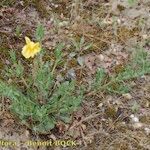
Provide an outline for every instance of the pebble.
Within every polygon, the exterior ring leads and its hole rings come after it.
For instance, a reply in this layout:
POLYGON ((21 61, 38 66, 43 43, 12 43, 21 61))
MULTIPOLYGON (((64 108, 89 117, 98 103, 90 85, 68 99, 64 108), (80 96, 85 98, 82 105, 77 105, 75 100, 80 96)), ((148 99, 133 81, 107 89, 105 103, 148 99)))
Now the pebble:
POLYGON ((132 124, 133 123, 139 123, 139 118, 137 117, 133 114, 131 115, 130 116, 132 124))
POLYGON ((127 94, 122 94, 123 97, 129 100, 133 98, 132 97, 130 93, 125 93, 127 94))
POLYGON ((104 59, 104 55, 101 54, 97 56, 100 61, 103 61, 104 59))
POLYGON ((136 123, 134 123, 133 126, 135 129, 138 129, 143 127, 143 124, 138 122, 136 123))
POLYGON ((150 133, 150 128, 145 127, 144 129, 147 135, 149 135, 150 133))

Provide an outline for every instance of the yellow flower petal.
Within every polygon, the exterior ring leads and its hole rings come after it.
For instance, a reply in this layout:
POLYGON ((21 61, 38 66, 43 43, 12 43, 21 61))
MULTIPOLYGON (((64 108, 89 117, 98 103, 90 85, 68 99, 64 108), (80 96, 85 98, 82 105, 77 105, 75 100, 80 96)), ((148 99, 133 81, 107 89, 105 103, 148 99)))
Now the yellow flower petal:
POLYGON ((29 44, 31 41, 27 36, 25 38, 26 44, 29 44))
POLYGON ((41 47, 39 42, 37 42, 36 44, 35 42, 34 49, 37 53, 38 52, 41 50, 41 47))
POLYGON ((31 41, 28 37, 25 37, 26 44, 22 49, 22 54, 24 57, 28 59, 28 58, 32 57, 33 58, 39 51, 40 53, 41 47, 41 46, 39 42, 35 43, 31 41))
POLYGON ((29 50, 28 50, 26 45, 23 47, 22 54, 26 59, 30 57, 29 50))

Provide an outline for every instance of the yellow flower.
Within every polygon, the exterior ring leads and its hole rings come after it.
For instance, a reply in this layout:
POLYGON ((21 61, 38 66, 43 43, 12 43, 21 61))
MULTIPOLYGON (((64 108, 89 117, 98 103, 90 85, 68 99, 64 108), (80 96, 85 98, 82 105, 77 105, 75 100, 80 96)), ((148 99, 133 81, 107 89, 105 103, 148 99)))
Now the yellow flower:
POLYGON ((34 55, 36 55, 39 51, 40 53, 41 47, 39 42, 35 43, 31 41, 28 37, 25 37, 26 44, 22 49, 22 54, 25 58, 29 59, 28 58, 32 57, 33 59, 34 55))

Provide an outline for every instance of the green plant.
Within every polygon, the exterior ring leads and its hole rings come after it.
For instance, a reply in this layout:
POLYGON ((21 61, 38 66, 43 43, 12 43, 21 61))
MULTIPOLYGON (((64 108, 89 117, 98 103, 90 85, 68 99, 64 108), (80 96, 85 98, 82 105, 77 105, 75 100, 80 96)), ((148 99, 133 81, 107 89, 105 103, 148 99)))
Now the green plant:
POLYGON ((78 41, 74 39, 72 39, 72 43, 75 48, 76 51, 80 53, 83 51, 87 50, 92 47, 93 44, 92 43, 88 44, 85 43, 85 38, 84 37, 80 37, 82 38, 78 41))
MULTIPOLYGON (((37 132, 44 133, 54 128, 58 121, 63 121, 67 123, 71 120, 71 116, 73 112, 77 110, 80 106, 83 96, 82 90, 76 88, 75 81, 65 81, 59 84, 56 84, 55 79, 55 71, 57 66, 62 60, 62 54, 63 44, 59 44, 55 50, 55 61, 53 64, 49 61, 43 62, 44 52, 39 53, 34 59, 32 63, 28 69, 24 67, 21 61, 17 59, 17 57, 14 51, 11 51, 10 54, 11 65, 7 66, 3 72, 5 79, 10 82, 3 81, 5 80, 0 80, 0 96, 8 97, 11 101, 10 109, 12 113, 20 119, 23 124, 37 132)), ((36 38, 41 41, 44 35, 44 31, 43 26, 39 25, 36 31, 36 38)))
POLYGON ((135 100, 131 107, 131 111, 134 113, 138 112, 140 110, 140 106, 135 100))
POLYGON ((121 94, 126 93, 130 90, 130 86, 129 81, 131 81, 131 80, 142 76, 145 74, 149 74, 150 72, 150 65, 149 56, 148 52, 144 51, 142 48, 138 48, 134 51, 133 56, 130 62, 130 63, 125 66, 124 67, 122 71, 118 73, 115 73, 109 77, 108 76, 103 69, 98 69, 95 79, 93 83, 93 87, 92 90, 95 91, 100 91, 98 90, 114 93, 121 94))
POLYGON ((20 37, 21 33, 21 26, 18 25, 15 30, 15 33, 17 37, 20 37))
POLYGON ((17 1, 13 0, 3 0, 0 2, 0 6, 10 6, 15 5, 13 4, 17 1))
POLYGON ((42 40, 44 36, 44 28, 42 24, 38 24, 35 34, 36 40, 38 41, 42 41, 42 40))
POLYGON ((128 4, 131 6, 135 4, 137 1, 138 0, 128 0, 128 4))

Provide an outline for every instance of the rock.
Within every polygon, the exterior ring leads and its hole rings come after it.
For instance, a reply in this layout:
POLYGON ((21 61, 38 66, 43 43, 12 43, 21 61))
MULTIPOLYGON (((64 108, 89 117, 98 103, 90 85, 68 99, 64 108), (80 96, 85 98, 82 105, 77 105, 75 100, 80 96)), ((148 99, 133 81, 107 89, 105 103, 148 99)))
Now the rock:
POLYGON ((122 94, 122 96, 128 100, 132 99, 132 97, 130 93, 125 93, 127 94, 122 94))

